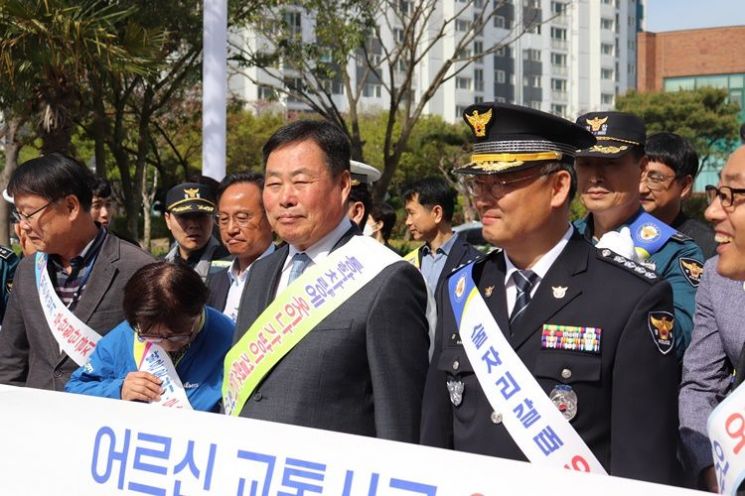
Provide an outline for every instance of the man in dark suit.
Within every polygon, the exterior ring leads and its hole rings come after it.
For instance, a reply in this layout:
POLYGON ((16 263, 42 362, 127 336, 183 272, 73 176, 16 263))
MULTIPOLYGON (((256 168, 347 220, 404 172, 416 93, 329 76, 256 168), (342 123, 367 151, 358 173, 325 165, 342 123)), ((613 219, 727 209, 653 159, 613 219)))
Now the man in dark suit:
POLYGON ((264 179, 261 174, 250 172, 241 172, 225 177, 217 188, 218 204, 217 222, 220 232, 220 236, 223 244, 234 258, 226 268, 215 274, 209 280, 210 295, 207 304, 221 311, 235 323, 241 297, 250 268, 254 261, 273 252, 272 231, 266 216, 261 199, 264 179))
POLYGON ((572 167, 575 150, 591 145, 595 139, 585 130, 569 121, 532 109, 506 104, 480 103, 467 108, 464 114, 476 138, 471 162, 457 171, 470 176, 467 184, 482 218, 484 238, 500 249, 452 274, 440 296, 435 351, 428 374, 423 407, 422 442, 429 445, 520 460, 527 459, 523 452, 538 442, 538 437, 523 439, 519 430, 527 425, 526 405, 496 411, 483 391, 495 382, 482 384, 473 371, 482 364, 468 358, 464 342, 475 339, 472 330, 460 331, 452 305, 463 291, 455 284, 471 268, 475 287, 497 325, 494 336, 507 341, 499 354, 525 366, 535 380, 536 395, 546 394, 606 471, 613 475, 667 483, 672 481, 676 463, 676 409, 678 369, 669 334, 673 310, 670 286, 650 271, 608 250, 595 248, 579 236, 569 222, 569 206, 576 187, 572 167))
MULTIPOLYGON (((427 293, 421 273, 402 260, 389 264, 318 324, 265 375, 240 410, 241 416, 410 442, 418 441, 421 400, 427 367, 428 325, 425 316, 427 293)), ((278 298, 305 266, 320 265, 361 232, 346 216, 348 195, 351 185, 349 166, 349 144, 343 133, 331 123, 315 121, 297 121, 277 131, 263 147, 266 180, 263 195, 264 206, 273 229, 288 244, 253 264, 242 298, 236 325, 239 340, 274 299, 278 298)), ((358 253, 362 260, 370 254, 358 253)))
POLYGON ((419 268, 433 295, 437 295, 443 281, 452 270, 481 256, 481 253, 468 243, 465 239, 452 231, 452 218, 454 213, 457 193, 443 178, 430 177, 422 179, 410 185, 404 194, 406 217, 406 225, 415 241, 424 241, 423 245, 405 258, 419 268))
POLYGON ((7 190, 14 198, 17 220, 37 251, 36 256, 26 256, 19 265, 0 334, 0 383, 62 391, 71 373, 80 366, 62 349, 68 349, 57 340, 61 333, 50 328, 40 296, 42 290, 35 273, 39 261, 48 256, 45 268, 59 302, 93 332, 103 335, 123 320, 122 299, 124 286, 135 271, 155 259, 137 247, 109 234, 105 228, 97 226, 90 213, 92 175, 84 166, 61 154, 51 154, 24 163, 13 173, 7 190))

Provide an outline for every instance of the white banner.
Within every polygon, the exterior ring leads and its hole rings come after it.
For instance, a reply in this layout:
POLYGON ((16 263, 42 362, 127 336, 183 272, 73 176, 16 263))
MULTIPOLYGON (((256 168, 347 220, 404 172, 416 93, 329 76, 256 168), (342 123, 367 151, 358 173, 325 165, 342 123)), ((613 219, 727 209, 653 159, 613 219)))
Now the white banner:
POLYGON ((739 486, 745 478, 745 385, 741 385, 724 400, 716 407, 710 415, 707 424, 707 429, 711 443, 715 470, 720 494, 735 495, 739 486))
POLYGON ((35 273, 39 297, 45 319, 54 338, 62 350, 76 363, 81 366, 85 364, 93 353, 98 342, 102 338, 99 334, 76 316, 65 306, 57 294, 49 276, 47 265, 48 257, 46 253, 37 252, 35 256, 35 273))
POLYGON ((540 467, 526 463, 325 431, 201 412, 152 407, 138 403, 21 388, 0 387, 0 494, 115 496, 129 494, 247 496, 310 495, 359 496, 490 496, 568 493, 575 496, 659 494, 663 495, 703 494, 676 488, 618 478, 540 467))

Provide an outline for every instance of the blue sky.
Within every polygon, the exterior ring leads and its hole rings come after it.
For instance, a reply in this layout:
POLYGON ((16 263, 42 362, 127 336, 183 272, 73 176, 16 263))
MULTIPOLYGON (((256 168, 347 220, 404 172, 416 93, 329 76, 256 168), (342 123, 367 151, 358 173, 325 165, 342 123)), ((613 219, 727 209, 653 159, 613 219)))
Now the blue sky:
POLYGON ((745 0, 646 0, 645 25, 646 30, 654 32, 698 28, 738 25, 745 25, 745 0))

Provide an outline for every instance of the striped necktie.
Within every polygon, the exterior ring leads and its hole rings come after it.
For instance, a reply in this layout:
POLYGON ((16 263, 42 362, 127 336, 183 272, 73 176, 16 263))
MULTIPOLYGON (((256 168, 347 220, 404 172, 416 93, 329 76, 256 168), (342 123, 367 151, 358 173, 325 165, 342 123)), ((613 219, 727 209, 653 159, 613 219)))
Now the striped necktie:
POLYGON ((300 252, 293 255, 291 269, 288 281, 288 284, 290 284, 302 274, 311 261, 310 257, 304 252, 300 252))
POLYGON ((512 278, 516 286, 517 292, 516 299, 510 319, 510 327, 514 328, 519 321, 529 303, 531 298, 530 294, 532 289, 538 278, 537 274, 529 270, 519 270, 513 273, 512 278))

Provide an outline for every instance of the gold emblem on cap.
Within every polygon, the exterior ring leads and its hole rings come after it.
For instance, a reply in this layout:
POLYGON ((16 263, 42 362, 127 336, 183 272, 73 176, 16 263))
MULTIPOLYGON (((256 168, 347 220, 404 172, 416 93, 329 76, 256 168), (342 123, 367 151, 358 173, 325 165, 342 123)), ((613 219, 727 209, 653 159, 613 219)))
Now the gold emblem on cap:
POLYGON ((190 199, 199 198, 199 189, 197 188, 188 189, 184 188, 185 199, 190 199))
POLYGON ((490 108, 487 112, 482 115, 476 108, 471 115, 466 114, 465 116, 468 122, 473 129, 474 133, 476 137, 486 137, 486 126, 490 121, 492 117, 493 113, 493 109, 490 108))
POLYGON ((595 145, 589 149, 589 152, 598 152, 604 154, 616 154, 626 150, 630 147, 629 146, 623 145, 619 147, 615 146, 607 146, 595 145))
POLYGON ((591 128, 592 132, 598 132, 601 128, 601 126, 607 122, 608 118, 607 115, 605 118, 595 117, 592 119, 585 119, 587 123, 591 128))

